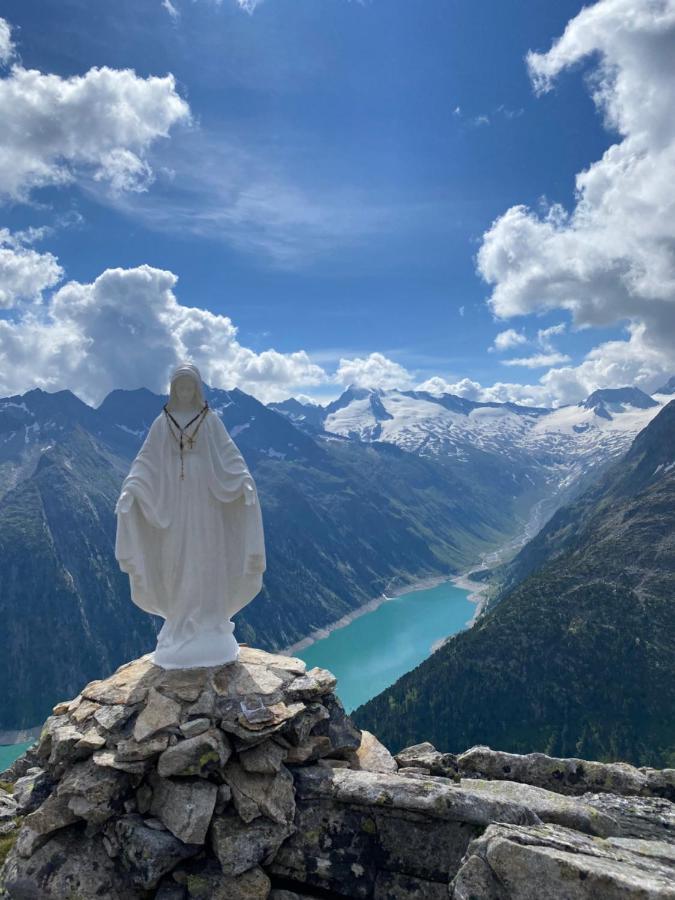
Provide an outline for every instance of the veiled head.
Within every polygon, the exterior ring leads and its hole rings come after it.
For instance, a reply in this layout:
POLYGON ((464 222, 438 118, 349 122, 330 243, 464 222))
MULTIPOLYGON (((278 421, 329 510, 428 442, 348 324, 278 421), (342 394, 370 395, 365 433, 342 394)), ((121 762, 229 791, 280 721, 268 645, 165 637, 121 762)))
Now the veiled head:
POLYGON ((181 364, 175 368, 170 377, 170 384, 168 406, 169 410, 184 409, 190 407, 201 409, 204 405, 203 387, 199 370, 193 364, 181 364))

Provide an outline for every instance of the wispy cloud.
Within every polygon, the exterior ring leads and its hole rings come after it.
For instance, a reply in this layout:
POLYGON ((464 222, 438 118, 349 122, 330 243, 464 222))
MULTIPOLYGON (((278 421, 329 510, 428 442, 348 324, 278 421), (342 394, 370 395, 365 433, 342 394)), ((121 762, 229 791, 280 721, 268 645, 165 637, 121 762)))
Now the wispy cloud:
POLYGON ((252 14, 255 10, 262 2, 262 0, 237 0, 238 6, 247 13, 252 14))
POLYGON ((162 6, 167 12, 174 22, 180 18, 180 11, 176 5, 170 0, 162 0, 162 6))
POLYGON ((112 197, 101 193, 93 182, 87 187, 96 196, 150 228, 167 233, 187 235, 225 243, 242 252, 262 254, 274 265, 284 268, 300 268, 338 249, 363 245, 380 235, 404 228, 425 212, 420 205, 397 205, 395 201, 383 202, 364 188, 313 183, 303 174, 291 170, 291 164, 271 159, 272 152, 263 147, 253 151, 236 142, 208 135, 194 128, 190 133, 181 135, 164 149, 161 160, 152 159, 157 178, 151 193, 112 197))
POLYGON ((506 360, 502 360, 502 364, 506 366, 516 367, 537 368, 549 367, 561 364, 567 362, 571 359, 568 355, 557 352, 535 354, 531 356, 522 358, 514 358, 506 360))

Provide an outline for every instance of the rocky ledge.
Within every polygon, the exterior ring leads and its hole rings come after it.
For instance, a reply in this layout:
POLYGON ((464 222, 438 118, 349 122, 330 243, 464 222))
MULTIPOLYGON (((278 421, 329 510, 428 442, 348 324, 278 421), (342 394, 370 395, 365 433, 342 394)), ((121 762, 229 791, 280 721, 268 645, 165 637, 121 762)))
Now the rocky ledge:
POLYGON ((298 660, 243 646, 238 661, 219 668, 165 671, 144 658, 125 665, 107 680, 90 683, 75 700, 57 704, 36 745, 0 776, 0 853, 7 856, 0 874, 0 894, 16 900, 51 898, 123 900, 328 900, 332 898, 372 898, 376 900, 509 900, 519 898, 675 898, 675 771, 500 753, 478 746, 457 757, 421 743, 392 756, 373 735, 356 729, 340 703, 333 674, 298 660))

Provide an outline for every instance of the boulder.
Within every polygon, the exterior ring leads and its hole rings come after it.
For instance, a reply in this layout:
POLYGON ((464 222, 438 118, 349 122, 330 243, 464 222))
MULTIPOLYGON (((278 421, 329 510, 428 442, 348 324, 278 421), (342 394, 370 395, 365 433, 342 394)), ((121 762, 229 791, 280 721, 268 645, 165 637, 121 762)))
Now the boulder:
POLYGON ((136 762, 127 761, 119 758, 115 750, 102 750, 93 754, 92 759, 95 765, 105 768, 109 768, 135 775, 143 775, 149 770, 150 764, 150 760, 144 760, 136 762))
POLYGON ((2 872, 4 885, 11 900, 88 900, 92 898, 104 898, 108 900, 144 900, 146 894, 134 886, 129 877, 108 855, 104 848, 102 839, 98 834, 86 839, 82 827, 74 826, 55 834, 40 846, 27 858, 15 853, 11 853, 2 872))
POLYGON ((115 752, 115 757, 118 762, 143 762, 158 756, 166 750, 169 744, 169 734, 161 734, 139 742, 132 738, 121 740, 117 745, 115 752))
POLYGON ((327 756, 333 749, 330 739, 326 736, 318 735, 309 735, 304 742, 297 745, 289 745, 285 761, 289 765, 296 765, 313 762, 324 756, 327 756))
POLYGON ((161 730, 178 726, 181 714, 181 707, 180 703, 162 694, 152 686, 148 692, 147 701, 135 722, 133 733, 134 741, 141 742, 154 735, 161 730))
POLYGON ((476 746, 457 756, 457 763, 461 774, 492 779, 503 779, 532 785, 565 794, 576 795, 604 792, 627 796, 660 796, 675 801, 675 769, 657 770, 636 768, 625 763, 603 763, 573 758, 560 759, 541 753, 522 755, 497 751, 485 746, 476 746))
POLYGON ((544 789, 528 785, 505 781, 490 781, 475 779, 458 782, 454 779, 450 780, 440 776, 422 775, 410 772, 410 776, 425 781, 434 780, 442 783, 459 784, 463 790, 476 796, 503 802, 511 802, 519 804, 532 812, 543 822, 563 825, 588 834, 593 834, 605 837, 622 833, 621 826, 616 818, 595 806, 584 803, 582 799, 563 796, 544 789))
POLYGON ((204 844, 214 810, 218 791, 217 785, 201 779, 188 779, 177 781, 162 778, 153 773, 151 784, 153 793, 150 809, 151 813, 158 818, 175 837, 187 844, 204 844))
POLYGON ((109 830, 112 835, 111 842, 121 863, 130 874, 131 880, 137 887, 148 889, 155 887, 163 876, 174 869, 182 861, 198 854, 202 849, 201 844, 186 844, 166 830, 160 830, 150 827, 138 814, 119 818, 109 830))
POLYGON ((181 741, 165 750, 158 759, 157 768, 158 773, 161 777, 198 775, 204 777, 211 773, 215 773, 221 770, 229 758, 232 751, 223 734, 218 729, 210 729, 209 731, 181 741))
POLYGON ((313 734, 327 736, 330 740, 334 753, 357 750, 361 742, 361 733, 346 713, 340 699, 334 694, 327 694, 323 699, 323 704, 329 714, 312 729, 313 734))
POLYGON ((286 758, 288 751, 272 739, 268 739, 253 747, 242 750, 239 755, 239 760, 242 766, 246 771, 263 774, 273 774, 279 771, 282 763, 286 758))
POLYGON ((122 666, 110 677, 102 681, 94 681, 87 685, 82 692, 82 697, 102 705, 109 705, 122 704, 127 707, 144 702, 151 687, 158 682, 165 671, 151 663, 150 654, 122 666))
POLYGON ((337 683, 336 677, 328 670, 318 667, 314 667, 302 675, 295 678, 286 688, 286 694, 289 699, 310 701, 315 700, 333 691, 337 683))
POLYGON ((11 794, 0 788, 0 822, 8 820, 13 820, 16 816, 20 814, 20 808, 16 798, 11 794))
POLYGON ((396 764, 401 768, 422 768, 430 774, 449 777, 453 777, 458 771, 457 757, 453 754, 439 752, 429 741, 406 747, 395 755, 396 764))
POLYGON ((280 673, 287 673, 291 675, 303 675, 306 670, 306 664, 302 659, 279 654, 273 654, 257 648, 240 646, 239 663, 264 666, 280 673))
POLYGON ((69 808, 67 799, 53 793, 39 808, 24 819, 15 846, 16 854, 23 858, 31 857, 41 846, 47 842, 52 834, 78 821, 79 817, 69 808))
POLYGON ((216 857, 219 861, 223 872, 228 875, 238 875, 259 864, 269 864, 284 841, 295 829, 290 823, 276 823, 261 815, 247 825, 233 810, 224 815, 216 816, 213 820, 210 836, 211 846, 216 857))
POLYGON ((360 746, 354 751, 345 751, 345 756, 349 761, 351 768, 367 771, 387 773, 397 773, 398 765, 396 760, 382 743, 369 731, 362 730, 360 746))
POLYGON ((211 725, 210 719, 206 717, 200 717, 202 718, 191 719, 185 722, 180 725, 180 730, 184 737, 192 737, 207 731, 211 725))
POLYGON ((319 702, 311 702, 306 705, 301 703, 302 708, 294 718, 286 726, 283 730, 283 737, 293 746, 299 746, 304 745, 310 740, 310 736, 315 738, 321 737, 327 742, 331 749, 334 749, 334 745, 327 733, 319 734, 318 724, 329 718, 330 714, 327 708, 319 702))
POLYGON ((239 815, 245 823, 250 823, 258 816, 262 815, 279 824, 289 825, 293 820, 295 805, 293 778, 288 769, 283 764, 278 772, 270 775, 248 772, 239 762, 231 760, 224 769, 223 775, 232 792, 232 801, 239 815))
POLYGON ((644 840, 666 841, 675 843, 675 804, 661 797, 627 797, 605 793, 584 794, 580 799, 585 805, 611 817, 617 822, 622 836, 644 840))
POLYGON ((128 706, 120 705, 101 706, 94 714, 93 717, 97 724, 101 726, 105 731, 114 731, 123 727, 128 720, 139 710, 141 704, 128 706))
POLYGON ((614 900, 619 897, 629 900, 671 900, 675 895, 675 850, 671 844, 615 838, 605 840, 590 837, 560 826, 545 825, 521 827, 513 825, 493 824, 469 846, 465 859, 453 882, 451 896, 455 900, 470 900, 474 898, 492 898, 500 900, 541 897, 550 900, 614 900))
POLYGON ((260 867, 252 868, 238 876, 230 876, 223 874, 217 864, 207 863, 183 875, 180 873, 175 876, 185 883, 186 895, 189 900, 268 900, 271 884, 270 879, 260 867))
POLYGON ((113 769, 100 767, 91 759, 73 765, 60 782, 56 790, 56 797, 67 804, 69 810, 77 817, 97 825, 104 823, 123 808, 123 800, 130 790, 129 776, 113 769))

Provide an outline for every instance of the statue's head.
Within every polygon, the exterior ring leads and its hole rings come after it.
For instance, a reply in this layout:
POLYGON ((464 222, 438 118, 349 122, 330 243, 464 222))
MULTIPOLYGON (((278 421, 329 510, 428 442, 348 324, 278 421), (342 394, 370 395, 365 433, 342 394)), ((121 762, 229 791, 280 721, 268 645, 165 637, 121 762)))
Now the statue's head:
POLYGON ((167 405, 169 409, 174 409, 192 407, 199 409, 204 405, 203 387, 199 371, 193 364, 183 364, 176 367, 172 373, 170 379, 169 400, 167 405))

